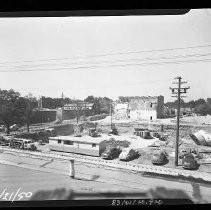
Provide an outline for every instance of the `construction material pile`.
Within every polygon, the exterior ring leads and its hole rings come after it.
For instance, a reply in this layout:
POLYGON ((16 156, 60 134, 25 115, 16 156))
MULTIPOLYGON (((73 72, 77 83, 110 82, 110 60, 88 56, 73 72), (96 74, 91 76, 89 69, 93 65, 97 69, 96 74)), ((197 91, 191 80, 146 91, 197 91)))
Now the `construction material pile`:
POLYGON ((195 134, 190 134, 190 136, 197 145, 207 146, 211 146, 211 135, 208 133, 202 130, 198 130, 200 131, 193 133, 195 134))

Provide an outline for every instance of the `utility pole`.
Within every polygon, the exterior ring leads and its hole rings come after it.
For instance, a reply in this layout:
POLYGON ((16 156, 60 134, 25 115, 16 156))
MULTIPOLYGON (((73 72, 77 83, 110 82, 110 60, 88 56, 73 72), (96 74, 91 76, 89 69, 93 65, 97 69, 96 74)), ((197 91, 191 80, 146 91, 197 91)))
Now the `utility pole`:
POLYGON ((64 96, 63 91, 61 96, 62 98, 62 109, 64 105, 64 96))
POLYGON ((110 110, 111 122, 111 131, 112 129, 112 102, 110 102, 110 110))
POLYGON ((78 125, 79 117, 79 111, 78 100, 76 103, 76 115, 77 123, 78 125))
POLYGON ((170 87, 170 89, 172 92, 172 97, 176 97, 177 99, 177 129, 176 134, 175 151, 175 166, 178 166, 178 152, 179 136, 179 132, 180 116, 180 104, 181 98, 187 97, 186 96, 182 96, 180 95, 185 94, 187 93, 187 89, 190 89, 190 87, 181 87, 183 83, 184 84, 188 82, 182 82, 182 77, 178 76, 179 77, 174 78, 179 81, 178 82, 174 82, 171 84, 176 84, 179 86, 177 87, 173 87, 175 88, 170 87))

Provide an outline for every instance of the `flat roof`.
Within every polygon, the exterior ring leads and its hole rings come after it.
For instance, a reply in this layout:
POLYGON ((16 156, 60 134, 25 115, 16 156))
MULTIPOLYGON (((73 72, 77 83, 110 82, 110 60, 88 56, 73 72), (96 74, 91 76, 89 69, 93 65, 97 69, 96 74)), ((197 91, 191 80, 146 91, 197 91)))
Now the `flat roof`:
POLYGON ((49 140, 61 140, 70 141, 84 143, 92 144, 93 143, 98 144, 105 140, 109 140, 109 138, 112 138, 110 136, 106 135, 102 135, 99 137, 83 136, 82 137, 68 136, 64 136, 50 137, 49 140))

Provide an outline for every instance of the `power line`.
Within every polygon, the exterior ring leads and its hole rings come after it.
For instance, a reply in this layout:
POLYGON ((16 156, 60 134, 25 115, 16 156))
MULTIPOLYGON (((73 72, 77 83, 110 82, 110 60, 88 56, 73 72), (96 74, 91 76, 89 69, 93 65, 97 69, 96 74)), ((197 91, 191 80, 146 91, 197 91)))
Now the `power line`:
POLYGON ((191 63, 200 62, 210 62, 211 60, 211 59, 204 59, 202 60, 189 60, 177 61, 163 62, 145 63, 139 63, 121 64, 115 64, 100 66, 95 65, 89 66, 82 66, 69 68, 69 67, 64 68, 60 68, 40 69, 35 69, 17 70, 9 70, 11 71, 5 70, 0 70, 0 72, 5 72, 9 73, 16 72, 27 72, 44 71, 50 71, 67 70, 71 70, 88 69, 104 68, 111 67, 119 67, 134 66, 151 65, 158 65, 175 64, 191 63))
POLYGON ((53 65, 67 65, 84 64, 94 64, 111 63, 120 62, 137 61, 151 60, 168 59, 176 59, 181 58, 198 57, 202 57, 211 55, 211 52, 203 54, 188 54, 184 55, 168 56, 154 57, 156 58, 147 57, 140 59, 127 59, 121 60, 123 59, 118 60, 108 61, 92 62, 84 62, 64 63, 60 63, 54 64, 56 63, 48 64, 38 64, 33 66, 29 65, 11 66, 0 66, 0 68, 4 67, 15 68, 32 67, 46 66, 53 65))
POLYGON ((63 60, 80 59, 86 58, 101 57, 108 56, 119 55, 136 54, 144 53, 155 52, 171 51, 178 50, 191 49, 200 48, 211 47, 210 43, 209 45, 201 45, 197 46, 181 47, 175 48, 157 49, 150 50, 138 51, 130 51, 126 52, 110 53, 94 55, 83 56, 79 56, 63 58, 57 58, 47 59, 33 60, 17 61, 5 62, 1 62, 0 64, 6 64, 17 63, 34 62, 52 61, 53 60, 63 60))
MULTIPOLYGON (((111 88, 115 87, 128 86, 134 86, 139 85, 139 86, 148 84, 161 82, 168 81, 172 78, 168 78, 168 79, 157 80, 149 81, 140 81, 132 83, 116 84, 112 84, 112 87, 111 88)), ((75 90, 75 89, 79 90, 83 90, 85 88, 81 87, 79 88, 71 87, 65 87, 67 88, 71 88, 75 90)), ((100 85, 102 86, 98 86, 98 90, 100 88, 106 88, 104 87, 110 88, 105 85, 100 85)))

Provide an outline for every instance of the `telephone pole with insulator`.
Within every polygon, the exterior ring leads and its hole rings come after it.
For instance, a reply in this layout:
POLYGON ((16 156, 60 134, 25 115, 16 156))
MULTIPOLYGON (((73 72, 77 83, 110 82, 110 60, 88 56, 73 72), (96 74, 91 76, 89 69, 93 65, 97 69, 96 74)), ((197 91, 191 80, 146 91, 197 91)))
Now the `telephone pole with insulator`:
POLYGON ((182 95, 187 93, 187 89, 190 89, 190 87, 182 87, 181 88, 182 84, 186 84, 188 82, 182 82, 182 77, 179 76, 174 79, 179 81, 178 82, 174 82, 171 84, 175 84, 179 86, 177 87, 170 87, 170 89, 172 92, 172 97, 176 97, 177 99, 177 129, 176 134, 175 151, 175 166, 178 166, 178 155, 179 139, 179 132, 180 116, 180 106, 181 98, 185 98, 186 96, 182 95))

